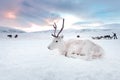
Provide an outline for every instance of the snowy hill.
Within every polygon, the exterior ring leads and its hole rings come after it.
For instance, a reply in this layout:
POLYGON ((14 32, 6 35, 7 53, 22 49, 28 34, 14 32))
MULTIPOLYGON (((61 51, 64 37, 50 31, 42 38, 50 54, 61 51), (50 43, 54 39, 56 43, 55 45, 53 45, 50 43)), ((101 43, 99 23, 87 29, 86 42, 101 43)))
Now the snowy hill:
MULTIPOLYGON (((66 34, 73 33, 80 33, 93 32, 100 32, 113 31, 115 29, 66 29, 65 31, 64 29, 62 33, 66 34)), ((31 32, 32 33, 38 33, 45 34, 43 33, 47 34, 50 34, 54 32, 54 30, 45 30, 47 31, 43 31, 31 32)), ((56 31, 59 32, 59 30, 56 31)))
POLYGON ((4 27, 0 26, 0 33, 25 33, 25 31, 20 30, 7 27, 4 27))
POLYGON ((106 24, 102 26, 99 26, 104 28, 107 29, 120 29, 120 24, 116 24, 118 23, 114 24, 106 24))

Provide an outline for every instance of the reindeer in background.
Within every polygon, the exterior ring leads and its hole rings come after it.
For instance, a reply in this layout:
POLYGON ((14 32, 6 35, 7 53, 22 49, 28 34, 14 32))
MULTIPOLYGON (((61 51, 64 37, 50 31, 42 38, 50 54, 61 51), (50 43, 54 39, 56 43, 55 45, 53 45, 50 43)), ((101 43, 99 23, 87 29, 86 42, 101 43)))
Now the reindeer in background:
POLYGON ((7 37, 12 38, 12 35, 7 35, 7 37))
POLYGON ((56 33, 57 27, 56 23, 54 23, 53 28, 55 29, 53 35, 52 33, 53 39, 52 43, 48 46, 48 48, 49 50, 58 49, 61 54, 66 56, 67 57, 79 58, 87 60, 90 60, 100 58, 103 56, 104 52, 104 50, 98 45, 89 40, 83 40, 75 39, 71 39, 67 41, 65 41, 63 40, 63 36, 60 36, 60 33, 63 31, 64 27, 64 18, 63 21, 62 27, 58 33, 57 35, 56 33))
POLYGON ((17 33, 15 36, 10 34, 8 35, 7 36, 7 37, 11 38, 15 37, 13 38, 17 38, 18 37, 17 33))

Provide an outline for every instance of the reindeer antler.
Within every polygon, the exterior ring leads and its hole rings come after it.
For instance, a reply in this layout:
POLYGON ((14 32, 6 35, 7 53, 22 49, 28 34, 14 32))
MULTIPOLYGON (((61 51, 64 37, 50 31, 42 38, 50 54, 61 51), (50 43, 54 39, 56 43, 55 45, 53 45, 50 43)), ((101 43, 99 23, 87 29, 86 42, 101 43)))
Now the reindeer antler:
POLYGON ((53 26, 53 27, 55 30, 54 29, 54 34, 52 34, 53 37, 57 37, 56 34, 57 26, 55 22, 53 26))
POLYGON ((55 22, 53 26, 54 27, 55 31, 54 29, 54 34, 52 34, 52 36, 57 38, 58 36, 59 38, 59 34, 63 31, 64 25, 64 18, 63 21, 62 27, 58 33, 56 36, 56 34, 57 26, 55 22))
POLYGON ((63 18, 63 22, 61 30, 58 32, 57 36, 57 38, 62 31, 63 31, 64 25, 64 20, 63 18))

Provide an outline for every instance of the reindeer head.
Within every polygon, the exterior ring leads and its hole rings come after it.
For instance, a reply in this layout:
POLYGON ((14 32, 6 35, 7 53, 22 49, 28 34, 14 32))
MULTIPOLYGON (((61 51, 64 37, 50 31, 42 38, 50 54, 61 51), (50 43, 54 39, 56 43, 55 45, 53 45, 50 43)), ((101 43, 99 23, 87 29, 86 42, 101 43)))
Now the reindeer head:
POLYGON ((59 34, 56 34, 57 26, 55 22, 53 26, 54 28, 54 33, 52 34, 53 38, 53 39, 52 43, 48 46, 48 49, 52 50, 56 48, 59 48, 63 43, 63 36, 60 36, 60 34, 62 31, 64 27, 64 18, 63 21, 62 27, 58 33, 59 34))

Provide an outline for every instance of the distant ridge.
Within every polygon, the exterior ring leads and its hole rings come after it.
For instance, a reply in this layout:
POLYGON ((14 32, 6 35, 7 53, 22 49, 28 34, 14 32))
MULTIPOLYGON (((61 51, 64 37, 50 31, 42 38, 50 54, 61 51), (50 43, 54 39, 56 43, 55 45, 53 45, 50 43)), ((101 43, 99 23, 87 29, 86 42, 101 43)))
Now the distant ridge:
MULTIPOLYGON (((62 31, 64 32, 62 33, 73 33, 71 32, 75 33, 78 33, 91 32, 104 31, 110 31, 112 29, 66 29, 62 31)), ((42 31, 30 32, 31 33, 49 33, 50 34, 54 32, 54 30, 45 30, 47 31, 42 31)), ((59 31, 58 29, 57 32, 59 31)))
POLYGON ((24 31, 17 29, 6 27, 0 26, 0 33, 25 33, 25 31, 24 31))
MULTIPOLYGON (((62 31, 66 33, 73 32, 77 32, 75 33, 79 32, 81 33, 84 32, 91 32, 104 31, 108 31, 117 29, 120 30, 120 24, 116 23, 112 24, 104 24, 104 25, 93 28, 89 28, 81 29, 66 29, 62 31)), ((55 31, 51 30, 47 30, 45 31, 41 31, 31 32, 34 33, 51 33, 55 31)))
POLYGON ((116 23, 112 24, 106 24, 102 26, 99 27, 104 27, 106 29, 120 29, 120 24, 116 23))

